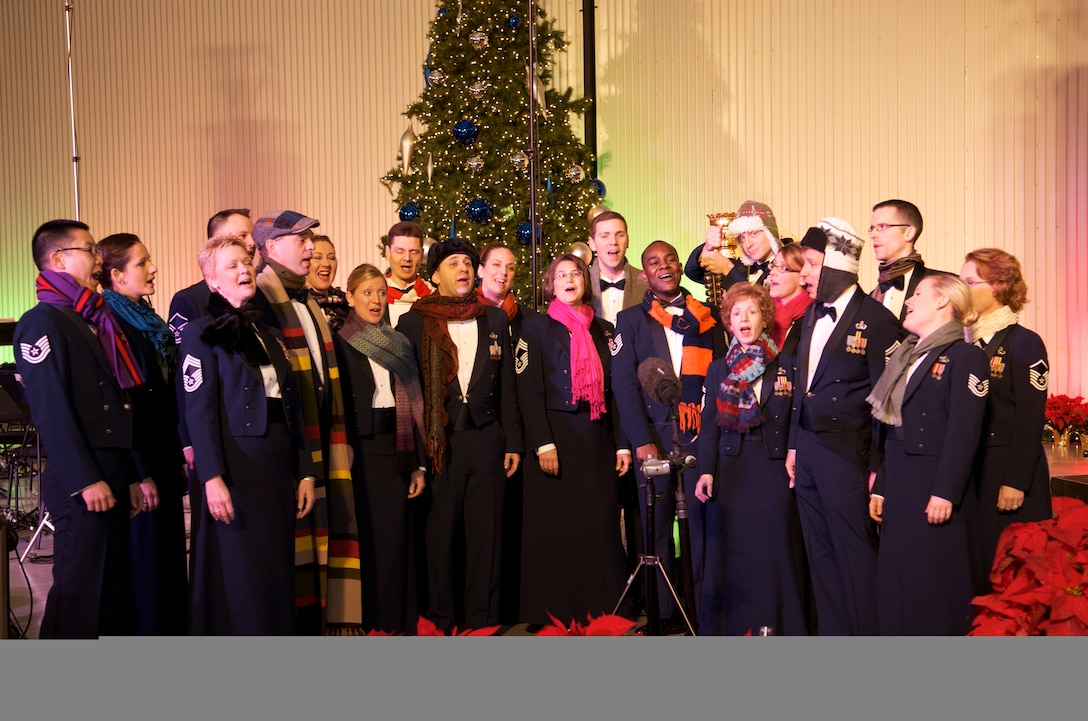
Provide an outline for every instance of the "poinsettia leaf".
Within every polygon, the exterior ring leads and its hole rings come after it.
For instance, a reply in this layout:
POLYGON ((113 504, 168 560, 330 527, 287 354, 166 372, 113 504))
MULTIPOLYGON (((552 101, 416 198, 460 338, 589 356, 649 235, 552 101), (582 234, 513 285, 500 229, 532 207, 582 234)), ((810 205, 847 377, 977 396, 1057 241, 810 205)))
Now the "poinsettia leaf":
POLYGON ((477 629, 468 629, 452 635, 465 636, 494 636, 501 627, 501 625, 495 625, 493 626, 484 627, 477 629))
POLYGON ((1020 626, 1015 619, 1003 616, 984 614, 976 618, 968 635, 975 636, 1008 636, 1015 635, 1020 626))
POLYGON ((585 629, 585 635, 590 636, 623 636, 637 625, 635 621, 630 620, 617 615, 610 614, 606 614, 595 618, 590 618, 588 624, 585 629))
POLYGON ((544 636, 565 637, 570 635, 567 629, 558 627, 554 625, 545 625, 533 635, 538 636, 544 636))
POLYGON ((429 619, 423 616, 420 616, 417 622, 417 635, 422 636, 445 636, 446 634, 439 630, 435 624, 429 619))

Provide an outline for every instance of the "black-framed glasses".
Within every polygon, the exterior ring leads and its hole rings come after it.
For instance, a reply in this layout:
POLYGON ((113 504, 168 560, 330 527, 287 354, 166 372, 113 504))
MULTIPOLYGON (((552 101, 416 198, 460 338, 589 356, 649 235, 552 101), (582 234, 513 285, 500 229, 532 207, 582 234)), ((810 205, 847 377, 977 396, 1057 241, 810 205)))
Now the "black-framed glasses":
POLYGON ((80 246, 60 248, 55 251, 57 252, 70 251, 75 250, 87 252, 93 257, 97 257, 100 253, 100 252, 96 244, 91 246, 80 246))
POLYGON ((910 224, 900 224, 878 223, 879 224, 869 225, 869 233, 873 233, 875 231, 882 233, 886 231, 889 227, 911 227, 910 224))

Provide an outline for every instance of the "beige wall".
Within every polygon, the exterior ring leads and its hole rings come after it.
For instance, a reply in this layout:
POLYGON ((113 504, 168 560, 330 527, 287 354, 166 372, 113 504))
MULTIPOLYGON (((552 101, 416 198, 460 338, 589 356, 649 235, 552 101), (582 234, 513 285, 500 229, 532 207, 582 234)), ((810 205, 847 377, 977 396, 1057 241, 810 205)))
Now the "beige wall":
MULTIPOLYGON (((747 197, 767 201, 783 226, 799 234, 824 215, 839 215, 864 230, 872 203, 893 196, 919 204, 927 221, 919 248, 931 266, 957 271, 966 250, 987 244, 1006 248, 1022 259, 1033 297, 1021 320, 1044 335, 1051 356, 1053 393, 1088 394, 1088 324, 1081 319, 1088 302, 1088 55, 1088 4, 1080 0, 732 0, 597 0, 598 141, 608 202, 629 217, 635 255, 652 239, 666 238, 686 251, 699 241, 707 212, 733 210, 747 197)), ((247 206, 257 212, 288 206, 319 218, 342 256, 341 281, 354 263, 377 260, 376 240, 396 219, 396 210, 378 178, 394 164, 406 106, 422 91, 427 28, 437 6, 430 0, 223 0, 73 0, 74 62, 83 216, 97 236, 124 230, 144 236, 161 270, 156 306, 163 313, 173 292, 198 278, 193 254, 208 216, 220 207, 247 206)), ((73 213, 63 2, 4 0, 0 5, 0 95, 5 101, 0 126, 0 316, 17 316, 33 302, 28 239, 38 222, 73 213)), ((544 0, 573 44, 557 65, 557 81, 582 91, 582 0, 544 0)), ((869 289, 875 281, 875 262, 866 254, 861 281, 869 289)))

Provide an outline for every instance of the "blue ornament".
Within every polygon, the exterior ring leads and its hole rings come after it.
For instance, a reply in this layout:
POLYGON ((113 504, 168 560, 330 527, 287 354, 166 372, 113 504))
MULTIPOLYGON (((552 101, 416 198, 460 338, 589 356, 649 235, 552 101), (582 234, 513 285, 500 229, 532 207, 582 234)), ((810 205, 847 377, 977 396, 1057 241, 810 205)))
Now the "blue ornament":
POLYGON ((477 138, 479 134, 479 128, 472 120, 462 120, 455 124, 453 131, 453 135, 458 142, 466 146, 471 145, 477 138))
POLYGON ((437 12, 437 16, 441 17, 447 14, 448 10, 446 7, 440 7, 437 12))
POLYGON ((521 20, 518 16, 514 15, 508 19, 508 24, 511 29, 516 31, 521 25, 521 20))
POLYGON ((492 215, 492 208, 490 203, 482 198, 477 197, 468 203, 466 207, 467 214, 470 220, 480 224, 485 223, 491 219, 492 215))
POLYGON ((399 216, 401 221, 414 221, 419 217, 421 210, 419 205, 413 202, 409 202, 402 206, 399 211, 399 216))
POLYGON ((606 195, 606 188, 604 183, 600 180, 595 178, 591 182, 592 187, 597 191, 599 197, 604 198, 606 195))
POLYGON ((456 236, 456 234, 455 219, 451 219, 451 225, 449 234, 448 238, 452 238, 456 236))
MULTIPOLYGON (((531 245, 532 233, 532 227, 530 221, 526 221, 521 223, 516 230, 516 235, 519 243, 525 246, 531 245)), ((536 231, 538 243, 542 237, 542 228, 537 224, 536 231)))

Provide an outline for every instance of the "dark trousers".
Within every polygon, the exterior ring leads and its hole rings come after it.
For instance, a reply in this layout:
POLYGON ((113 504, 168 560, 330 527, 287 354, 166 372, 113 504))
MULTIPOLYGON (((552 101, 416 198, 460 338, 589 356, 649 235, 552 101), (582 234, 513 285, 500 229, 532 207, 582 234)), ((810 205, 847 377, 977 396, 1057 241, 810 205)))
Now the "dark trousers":
POLYGON ((795 488, 804 540, 812 577, 819 635, 876 635, 876 539, 868 514, 869 499, 867 459, 869 434, 855 431, 814 432, 801 427, 795 440, 796 456, 795 488))
POLYGON ((502 532, 502 515, 506 477, 503 465, 505 442, 500 423, 494 422, 479 429, 449 431, 442 473, 432 483, 426 535, 429 595, 428 616, 440 629, 447 630, 453 625, 475 629, 499 624, 499 602, 502 532), (463 614, 459 609, 463 600, 463 614))
POLYGON ((54 521, 53 583, 47 596, 40 632, 40 638, 90 638, 113 635, 128 635, 136 632, 135 608, 129 566, 129 515, 130 503, 127 485, 112 487, 117 502, 111 510, 103 512, 89 512, 81 494, 66 496, 47 492, 46 502, 54 521))

